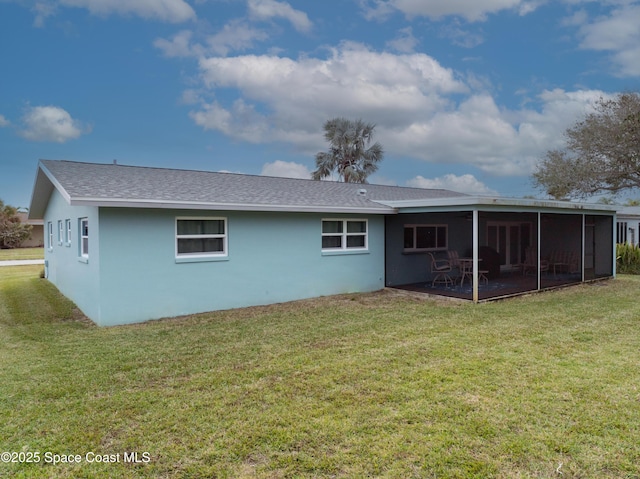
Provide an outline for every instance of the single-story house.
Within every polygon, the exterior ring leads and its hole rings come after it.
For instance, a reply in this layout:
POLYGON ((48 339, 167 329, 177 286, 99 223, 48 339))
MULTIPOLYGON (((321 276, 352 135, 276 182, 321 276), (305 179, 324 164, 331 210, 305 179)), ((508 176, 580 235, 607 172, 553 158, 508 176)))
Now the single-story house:
POLYGON ((20 247, 26 248, 29 247, 41 247, 44 245, 43 238, 44 240, 43 219, 28 219, 28 213, 24 212, 19 212, 18 215, 22 223, 28 224, 32 226, 31 232, 29 237, 20 244, 20 247))
POLYGON ((620 207, 617 212, 617 221, 616 242, 622 244, 627 243, 636 246, 640 245, 640 207, 627 206, 625 207, 620 207))
POLYGON ((98 325, 115 325, 173 316, 351 292, 370 292, 387 287, 426 288, 437 294, 450 294, 477 301, 515 292, 525 292, 615 275, 615 210, 612 206, 538 200, 472 196, 441 189, 423 189, 132 166, 44 160, 38 164, 29 217, 45 221, 45 276, 98 325), (472 265, 472 275, 462 284, 451 270, 452 283, 431 285, 433 264, 453 251, 472 265), (488 279, 482 269, 494 265, 496 270, 488 279))

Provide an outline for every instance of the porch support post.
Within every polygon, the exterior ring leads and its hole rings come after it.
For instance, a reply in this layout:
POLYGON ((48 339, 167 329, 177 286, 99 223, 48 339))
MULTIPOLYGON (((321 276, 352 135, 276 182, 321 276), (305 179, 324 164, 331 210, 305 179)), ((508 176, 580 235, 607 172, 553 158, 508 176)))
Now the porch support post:
POLYGON ((585 255, 586 247, 585 249, 586 243, 586 216, 583 212, 582 217, 582 229, 581 240, 582 244, 581 246, 582 250, 581 257, 581 282, 585 282, 585 255))
POLYGON ((542 226, 541 219, 541 213, 542 212, 538 211, 537 216, 537 260, 536 258, 537 264, 537 290, 541 290, 541 224, 542 226))
POLYGON ((479 217, 477 209, 473 209, 473 251, 472 255, 473 259, 473 279, 472 283, 473 297, 473 302, 477 303, 479 299, 478 291, 479 275, 478 271, 479 263, 478 253, 479 245, 479 217))
MULTIPOLYGON (((615 279, 617 276, 617 249, 616 242, 617 244, 616 233, 617 217, 617 213, 614 213, 612 220, 612 231, 611 229, 612 237, 613 253, 612 268, 613 278, 615 279)), ((632 237, 632 243, 634 240, 633 235, 632 237)))

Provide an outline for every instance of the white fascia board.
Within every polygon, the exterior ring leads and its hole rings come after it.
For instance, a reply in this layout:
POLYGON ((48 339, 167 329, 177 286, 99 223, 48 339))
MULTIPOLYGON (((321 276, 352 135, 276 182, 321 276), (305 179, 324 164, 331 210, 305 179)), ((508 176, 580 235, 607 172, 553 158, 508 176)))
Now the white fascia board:
POLYGON ((53 190, 57 189, 65 200, 70 204, 70 197, 67 192, 43 164, 39 162, 36 173, 31 196, 28 219, 42 219, 46 209, 46 205, 53 190))
POLYGON ((577 203, 566 201, 493 197, 479 196, 467 196, 463 197, 443 198, 418 200, 378 201, 377 202, 400 210, 404 208, 439 207, 467 207, 472 208, 486 206, 512 208, 522 208, 539 210, 544 209, 574 210, 583 211, 615 212, 617 208, 612 205, 577 203))
POLYGON ((67 191, 62 186, 57 180, 53 174, 40 162, 39 167, 51 182, 55 188, 59 191, 67 203, 71 204, 71 198, 67 191))
POLYGON ((617 212, 618 216, 621 217, 630 217, 634 219, 640 217, 640 207, 634 206, 636 207, 625 206, 623 207, 618 207, 617 212))
POLYGON ((71 206, 93 206, 104 207, 137 208, 179 209, 198 210, 241 211, 284 212, 342 213, 365 214, 375 214, 379 215, 390 214, 395 214, 396 210, 390 207, 382 208, 320 206, 282 205, 249 204, 239 203, 221 203, 178 201, 123 199, 77 198, 72 198, 70 202, 71 206))

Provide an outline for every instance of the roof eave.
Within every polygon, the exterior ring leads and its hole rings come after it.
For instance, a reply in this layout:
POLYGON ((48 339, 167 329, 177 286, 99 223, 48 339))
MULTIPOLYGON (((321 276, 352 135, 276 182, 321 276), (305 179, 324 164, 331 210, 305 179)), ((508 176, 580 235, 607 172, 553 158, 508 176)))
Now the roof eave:
POLYGON ((170 201, 146 199, 84 198, 71 198, 70 205, 75 206, 91 206, 104 207, 127 208, 181 209, 196 210, 241 211, 282 212, 346 213, 353 214, 373 214, 380 215, 397 213, 393 207, 350 207, 315 205, 278 205, 258 204, 180 201, 170 201))
POLYGON ((44 165, 40 160, 37 169, 29 209, 28 219, 43 219, 47 204, 54 188, 58 190, 68 204, 70 201, 70 196, 54 176, 44 165))
POLYGON ((615 212, 617 208, 612 205, 577 203, 566 201, 543 200, 535 199, 495 197, 481 196, 462 196, 460 197, 431 199, 423 200, 377 201, 380 203, 398 210, 413 208, 444 207, 455 207, 455 206, 472 208, 477 207, 497 207, 520 208, 529 210, 534 209, 546 209, 569 210, 615 212))

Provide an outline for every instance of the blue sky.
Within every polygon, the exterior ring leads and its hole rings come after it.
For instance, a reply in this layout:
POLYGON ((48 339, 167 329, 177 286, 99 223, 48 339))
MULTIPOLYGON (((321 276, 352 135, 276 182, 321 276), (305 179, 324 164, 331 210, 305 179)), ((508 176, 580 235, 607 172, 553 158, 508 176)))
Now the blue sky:
POLYGON ((16 206, 28 206, 38 158, 140 165, 304 177, 314 169, 314 154, 326 148, 322 130, 323 121, 338 116, 375 122, 377 139, 385 147, 385 158, 370 182, 405 186, 442 187, 470 193, 512 196, 543 195, 532 187, 530 175, 544 151, 562 145, 562 132, 584 114, 598 98, 640 88, 640 0, 332 0, 324 2, 263 0, 0 0, 0 200, 16 206))

